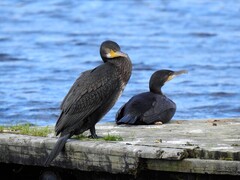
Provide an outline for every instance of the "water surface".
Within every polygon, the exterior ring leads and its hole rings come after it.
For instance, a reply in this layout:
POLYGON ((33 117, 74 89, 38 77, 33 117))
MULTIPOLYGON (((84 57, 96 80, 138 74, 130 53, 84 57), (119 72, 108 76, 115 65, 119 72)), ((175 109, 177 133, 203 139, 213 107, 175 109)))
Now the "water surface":
POLYGON ((0 6, 0 124, 11 124, 28 122, 40 125, 51 125, 55 123, 60 112, 59 107, 61 102, 71 86, 80 73, 86 70, 91 69, 102 63, 99 54, 99 47, 102 41, 109 39, 118 42, 124 52, 128 53, 133 63, 133 72, 130 80, 122 96, 108 114, 103 118, 102 122, 114 121, 115 114, 122 104, 135 94, 141 92, 148 91, 148 82, 152 73, 159 69, 167 69, 178 70, 185 69, 190 72, 171 81, 164 86, 163 92, 177 104, 177 111, 173 119, 223 118, 240 116, 240 82, 239 78, 240 72, 240 8, 234 0, 227 1, 223 0, 215 1, 207 0, 197 1, 191 0, 163 1, 147 1, 143 0, 121 1, 94 0, 90 1, 80 1, 74 0, 70 1, 56 0, 43 1, 13 0, 2 0, 0 6))

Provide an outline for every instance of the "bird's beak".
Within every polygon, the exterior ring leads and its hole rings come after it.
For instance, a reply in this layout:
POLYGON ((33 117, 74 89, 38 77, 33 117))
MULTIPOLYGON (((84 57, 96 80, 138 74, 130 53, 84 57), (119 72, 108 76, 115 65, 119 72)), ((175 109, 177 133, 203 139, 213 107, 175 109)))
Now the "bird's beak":
POLYGON ((120 51, 115 51, 111 50, 107 55, 107 58, 111 58, 120 57, 126 57, 127 59, 128 55, 120 51))
POLYGON ((186 70, 182 70, 178 71, 174 71, 168 78, 167 81, 170 81, 171 80, 177 76, 179 76, 179 75, 188 73, 188 71, 186 70))

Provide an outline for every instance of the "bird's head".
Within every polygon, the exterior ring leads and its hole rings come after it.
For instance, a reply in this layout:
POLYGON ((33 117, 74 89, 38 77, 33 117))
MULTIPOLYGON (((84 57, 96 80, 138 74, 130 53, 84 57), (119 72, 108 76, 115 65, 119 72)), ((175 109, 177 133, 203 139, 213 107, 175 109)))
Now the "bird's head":
POLYGON ((153 92, 157 93, 161 92, 161 87, 167 82, 171 80, 177 76, 179 76, 179 75, 187 73, 187 71, 185 70, 176 71, 168 70, 159 70, 155 72, 154 72, 151 77, 150 79, 149 86, 151 92, 153 92))
POLYGON ((100 50, 100 54, 104 62, 107 62, 109 60, 120 57, 124 57, 127 58, 128 56, 128 55, 122 52, 121 53, 120 47, 117 43, 113 41, 107 40, 108 41, 104 41, 101 45, 100 50))

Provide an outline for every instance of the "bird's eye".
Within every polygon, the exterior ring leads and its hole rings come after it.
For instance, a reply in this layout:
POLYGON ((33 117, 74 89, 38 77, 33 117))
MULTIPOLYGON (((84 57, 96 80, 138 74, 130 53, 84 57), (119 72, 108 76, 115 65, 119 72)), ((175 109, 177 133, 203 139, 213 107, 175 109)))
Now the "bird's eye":
POLYGON ((110 52, 114 52, 115 54, 116 50, 112 49, 110 49, 110 52))

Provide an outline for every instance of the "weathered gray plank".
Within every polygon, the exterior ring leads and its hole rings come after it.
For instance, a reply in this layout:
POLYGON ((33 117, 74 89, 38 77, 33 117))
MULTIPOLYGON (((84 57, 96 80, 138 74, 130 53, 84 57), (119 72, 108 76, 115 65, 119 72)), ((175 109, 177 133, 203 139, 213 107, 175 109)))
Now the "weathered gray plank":
MULTIPOLYGON (((69 140, 65 147, 65 152, 63 152, 53 161, 52 165, 72 169, 77 169, 87 171, 103 171, 113 173, 125 173, 132 174, 136 172, 138 168, 140 158, 161 159, 168 159, 181 160, 184 156, 184 150, 180 149, 174 149, 134 145, 126 145, 126 143, 120 142, 91 141, 69 140)), ((42 165, 47 155, 53 147, 57 139, 53 138, 33 137, 24 135, 8 134, 2 134, 0 137, 0 154, 6 154, 6 156, 0 156, 0 162, 33 165, 42 165)))
MULTIPOLYGON (((53 161, 51 165, 65 168, 82 170, 87 171, 100 171, 112 173, 117 173, 134 174, 146 164, 146 169, 166 171, 186 172, 218 174, 230 174, 234 175, 239 174, 240 150, 240 119, 225 119, 223 120, 181 121, 173 121, 170 123, 162 125, 140 126, 118 126, 112 123, 98 124, 96 128, 98 135, 102 136, 110 134, 113 135, 119 135, 123 137, 123 141, 115 142, 111 142, 91 140, 79 140, 71 139, 66 143, 65 150, 53 161)), ((13 134, 0 133, 0 162, 30 165, 41 165, 44 161, 47 155, 51 150, 56 142, 57 138, 47 137, 47 138, 13 134)))
POLYGON ((161 160, 151 159, 147 159, 146 162, 146 169, 151 170, 161 171, 176 172, 192 173, 207 174, 230 175, 240 175, 240 162, 238 161, 232 161, 216 160, 212 160, 192 159, 185 159, 181 161, 171 161, 161 160))

